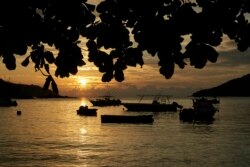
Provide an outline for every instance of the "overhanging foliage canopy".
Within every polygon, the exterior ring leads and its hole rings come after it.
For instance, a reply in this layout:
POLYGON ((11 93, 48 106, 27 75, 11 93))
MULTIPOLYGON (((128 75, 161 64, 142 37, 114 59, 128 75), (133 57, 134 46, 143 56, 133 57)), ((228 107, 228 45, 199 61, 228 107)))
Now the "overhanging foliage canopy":
POLYGON ((16 69, 16 55, 25 55, 28 48, 32 48, 30 54, 24 58, 22 65, 27 66, 31 60, 34 64, 36 70, 44 69, 49 74, 43 88, 48 88, 51 84, 53 89, 57 92, 57 87, 49 71, 49 64, 55 64, 57 68, 55 72, 55 77, 69 77, 70 74, 77 74, 77 67, 85 65, 81 49, 78 45, 80 36, 87 38, 88 57, 88 61, 93 62, 103 74, 102 81, 109 82, 114 78, 119 82, 124 80, 124 76, 123 71, 129 66, 143 65, 143 51, 146 51, 153 56, 158 56, 159 60, 159 72, 168 79, 172 77, 176 64, 180 68, 184 68, 186 59, 190 59, 190 64, 196 68, 202 68, 206 65, 207 61, 216 62, 219 53, 213 48, 221 44, 223 34, 235 41, 240 51, 245 51, 250 45, 250 27, 245 15, 250 12, 250 0, 244 0, 152 0, 143 1, 137 0, 105 0, 95 5, 90 4, 85 0, 24 0, 20 1, 12 0, 2 0, 0 3, 0 56, 3 62, 10 71, 16 69), (183 51, 181 45, 184 35, 190 35, 191 40, 183 51), (58 51, 58 55, 54 55, 44 47, 44 44, 55 47, 58 51), (129 37, 132 35, 137 45, 133 45, 134 41, 129 37), (104 52, 102 48, 111 50, 111 52, 104 52))

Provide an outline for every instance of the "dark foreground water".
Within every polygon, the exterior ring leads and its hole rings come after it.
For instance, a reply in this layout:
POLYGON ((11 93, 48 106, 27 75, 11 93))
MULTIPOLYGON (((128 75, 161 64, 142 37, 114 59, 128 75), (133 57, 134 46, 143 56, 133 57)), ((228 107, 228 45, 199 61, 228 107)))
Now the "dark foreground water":
MULTIPOLYGON (((155 166, 184 167, 188 166, 193 167, 248 167, 250 164, 250 98, 221 98, 220 111, 215 116, 215 121, 211 124, 196 124, 182 123, 179 121, 178 112, 174 113, 159 113, 154 115, 155 120, 153 124, 101 124, 100 117, 101 114, 133 114, 123 110, 123 106, 117 107, 98 107, 98 117, 85 117, 76 115, 76 110, 82 104, 86 104, 90 105, 87 99, 53 99, 17 100, 19 106, 6 108, 0 107, 0 166, 3 167, 9 166, 18 167, 48 166, 53 167, 89 167, 100 166, 113 167, 124 166, 133 167, 137 166, 150 167, 155 166), (16 115, 16 110, 21 110, 23 115, 19 116, 16 115)), ((191 99, 174 99, 185 107, 191 106, 191 99)))

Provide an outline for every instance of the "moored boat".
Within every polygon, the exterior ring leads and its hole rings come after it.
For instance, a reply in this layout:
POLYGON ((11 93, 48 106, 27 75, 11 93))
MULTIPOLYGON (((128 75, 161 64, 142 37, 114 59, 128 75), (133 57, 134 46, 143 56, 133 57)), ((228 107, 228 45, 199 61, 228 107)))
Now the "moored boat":
POLYGON ((14 100, 12 100, 8 98, 0 98, 0 107, 6 107, 17 106, 17 102, 14 100))
POLYGON ((154 119, 153 120, 153 115, 101 115, 101 123, 134 123, 138 124, 147 123, 153 123, 154 119))
POLYGON ((77 109, 77 113, 78 115, 89 116, 97 116, 97 111, 96 113, 97 109, 95 108, 88 108, 88 106, 80 106, 78 110, 77 109))
POLYGON ((205 101, 209 102, 213 104, 219 104, 220 102, 219 98, 215 97, 203 97, 197 98, 197 97, 193 100, 198 101, 205 101))
POLYGON ((217 111, 219 111, 217 107, 214 106, 214 102, 206 99, 204 98, 200 99, 193 99, 193 108, 185 108, 181 110, 179 114, 180 120, 189 122, 198 121, 212 121, 214 120, 214 116, 217 111))
POLYGON ((99 98, 93 99, 88 100, 94 105, 92 106, 116 106, 121 105, 121 100, 116 98, 113 96, 99 96, 99 98))
POLYGON ((122 105, 126 107, 128 111, 141 111, 145 112, 149 111, 150 112, 166 112, 164 111, 176 112, 178 108, 182 108, 183 107, 176 102, 169 103, 171 102, 169 100, 170 96, 164 95, 140 95, 141 97, 140 101, 137 103, 122 103, 122 105), (142 103, 141 101, 144 96, 154 96, 152 103, 142 103), (168 100, 168 104, 167 102, 168 100))

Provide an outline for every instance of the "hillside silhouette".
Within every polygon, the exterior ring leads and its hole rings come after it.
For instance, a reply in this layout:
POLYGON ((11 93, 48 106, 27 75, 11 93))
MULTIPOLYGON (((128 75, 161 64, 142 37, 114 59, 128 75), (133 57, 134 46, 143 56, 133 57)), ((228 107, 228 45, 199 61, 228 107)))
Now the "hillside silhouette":
POLYGON ((248 75, 245 75, 240 78, 233 79, 220 85, 219 86, 208 89, 201 90, 194 93, 193 94, 192 96, 196 97, 207 96, 250 96, 250 86, 249 88, 250 82, 250 74, 246 74, 248 75))
POLYGON ((0 98, 12 98, 21 99, 40 98, 59 98, 66 97, 57 94, 52 91, 48 90, 44 90, 44 89, 36 85, 32 85, 18 84, 5 81, 1 79, 0 80, 0 98))

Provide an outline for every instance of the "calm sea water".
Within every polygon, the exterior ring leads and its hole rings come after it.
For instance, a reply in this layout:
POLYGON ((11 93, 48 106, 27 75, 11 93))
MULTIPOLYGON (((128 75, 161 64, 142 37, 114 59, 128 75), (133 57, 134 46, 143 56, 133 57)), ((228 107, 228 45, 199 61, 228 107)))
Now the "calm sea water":
MULTIPOLYGON (((0 167, 12 166, 19 167, 39 166, 82 167, 111 167, 126 166, 130 167, 151 166, 184 167, 188 166, 193 167, 248 167, 250 164, 250 98, 221 98, 221 103, 219 106, 220 112, 216 113, 214 122, 210 124, 197 124, 183 123, 179 121, 178 112, 174 113, 159 113, 154 115, 155 120, 153 124, 101 124, 100 117, 101 114, 135 114, 130 112, 124 111, 122 106, 116 107, 98 107, 98 117, 86 117, 77 115, 76 111, 80 105, 86 104, 91 106, 88 100, 84 99, 49 99, 17 100, 19 106, 6 108, 0 107, 0 167), (16 115, 16 110, 21 110, 23 115, 19 116, 16 115)), ((191 106, 191 99, 173 99, 185 107, 191 106)), ((131 98, 126 101, 133 101, 131 98)))

